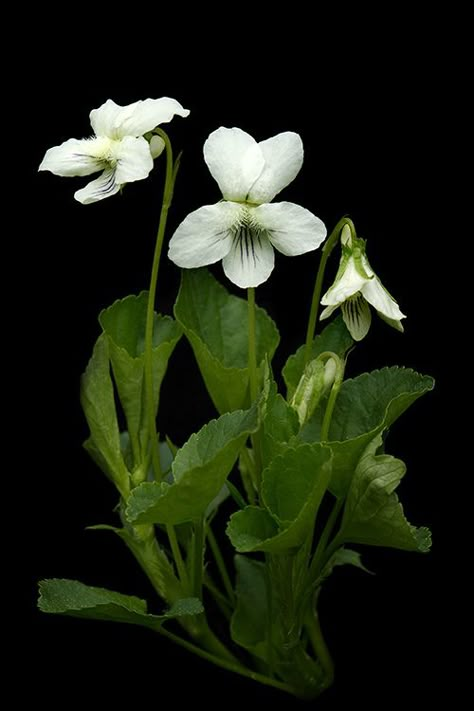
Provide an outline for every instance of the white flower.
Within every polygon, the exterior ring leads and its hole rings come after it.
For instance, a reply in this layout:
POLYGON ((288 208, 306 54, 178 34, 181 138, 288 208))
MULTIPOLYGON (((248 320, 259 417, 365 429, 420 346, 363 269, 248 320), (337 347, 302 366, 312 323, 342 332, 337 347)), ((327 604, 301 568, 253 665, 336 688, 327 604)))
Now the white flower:
POLYGON ((365 337, 370 327, 371 321, 371 314, 368 304, 372 305, 382 319, 401 332, 404 330, 400 320, 406 316, 400 311, 397 303, 384 287, 379 279, 371 268, 365 253, 365 242, 353 236, 350 226, 346 223, 341 233, 342 253, 339 269, 333 284, 322 298, 320 303, 326 306, 321 315, 321 319, 328 318, 340 305, 344 321, 353 339, 359 341, 365 337))
POLYGON ((189 115, 189 110, 184 109, 178 101, 165 97, 158 99, 147 99, 122 107, 109 99, 100 107, 91 111, 90 120, 94 135, 86 140, 70 139, 58 146, 51 148, 47 151, 38 170, 47 170, 57 175, 68 177, 75 176, 86 176, 102 170, 102 175, 74 194, 79 202, 86 204, 98 201, 117 193, 125 183, 132 182, 146 178, 153 167, 153 160, 164 150, 164 140, 154 135, 149 143, 143 136, 159 125, 170 121, 175 114, 185 117, 189 115))
POLYGON ((317 248, 325 240, 326 230, 322 221, 307 210, 295 204, 287 202, 269 204, 274 197, 297 176, 303 161, 303 148, 301 139, 297 133, 285 132, 259 143, 241 129, 222 127, 210 134, 204 145, 204 157, 211 173, 220 187, 224 200, 214 205, 204 206, 188 215, 178 228, 170 241, 168 257, 180 267, 193 268, 211 264, 223 259, 224 274, 234 283, 242 288, 255 287, 267 280, 274 266, 274 247, 287 256, 299 255, 317 248))

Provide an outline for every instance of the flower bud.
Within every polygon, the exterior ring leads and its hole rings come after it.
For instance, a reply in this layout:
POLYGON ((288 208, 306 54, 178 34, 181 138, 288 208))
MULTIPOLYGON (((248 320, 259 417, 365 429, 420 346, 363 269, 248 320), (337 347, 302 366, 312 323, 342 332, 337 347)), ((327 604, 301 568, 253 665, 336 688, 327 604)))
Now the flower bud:
POLYGON ((320 357, 318 357, 307 364, 301 377, 290 404, 293 409, 297 412, 301 427, 310 419, 322 397, 333 384, 337 367, 334 358, 329 358, 324 364, 320 357))

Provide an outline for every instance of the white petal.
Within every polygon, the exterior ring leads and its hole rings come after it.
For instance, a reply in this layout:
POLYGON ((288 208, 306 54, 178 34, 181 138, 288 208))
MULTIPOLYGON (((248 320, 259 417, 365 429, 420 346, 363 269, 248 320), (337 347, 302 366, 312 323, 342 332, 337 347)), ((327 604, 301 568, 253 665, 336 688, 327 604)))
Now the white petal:
POLYGON ((94 142, 87 139, 80 140, 76 139, 69 139, 60 145, 48 149, 39 168, 40 171, 48 170, 57 175, 66 177, 77 176, 86 176, 103 169, 103 163, 95 158, 91 153, 91 144, 94 142))
POLYGON ((334 311, 338 308, 338 305, 331 305, 333 306, 328 306, 322 311, 320 316, 320 320, 323 320, 330 317, 334 311))
POLYGON ((156 135, 153 135, 150 140, 149 148, 153 159, 156 159, 163 151, 165 147, 165 143, 161 137, 156 135))
POLYGON ((109 99, 97 109, 93 109, 90 113, 90 122, 96 136, 106 136, 114 138, 118 137, 115 132, 121 113, 128 110, 130 108, 120 106, 110 99, 109 99))
POLYGON ((167 97, 157 99, 147 99, 143 101, 138 101, 126 106, 120 106, 110 99, 101 106, 90 113, 90 122, 97 136, 108 136, 112 138, 120 138, 126 136, 141 136, 163 123, 169 122, 175 114, 185 117, 189 115, 189 110, 184 109, 178 101, 167 97))
POLYGON ((120 190, 120 185, 115 182, 115 169, 107 169, 96 179, 87 184, 85 187, 75 193, 74 197, 83 204, 88 204, 99 201, 115 194, 120 190))
POLYGON ((357 270, 354 261, 351 255, 348 260, 344 270, 340 277, 335 282, 321 299, 322 305, 338 305, 361 290, 370 281, 361 276, 357 270))
POLYGON ((404 333, 404 328, 400 320, 396 320, 387 318, 385 315, 380 312, 377 312, 380 318, 386 322, 386 323, 400 332, 404 333))
POLYGON ((117 161, 115 181, 119 185, 146 178, 149 174, 153 167, 153 160, 148 142, 142 137, 138 137, 126 136, 121 140, 115 153, 115 157, 117 161))
POLYGON ((189 214, 176 230, 169 243, 168 257, 179 266, 185 268, 195 268, 214 263, 218 261, 228 254, 232 245, 232 228, 239 220, 242 209, 240 205, 233 203, 221 202, 215 205, 204 206, 189 214))
POLYGON ((301 168, 304 154, 302 141, 299 135, 293 132, 283 132, 258 144, 263 154, 265 161, 265 167, 250 190, 249 201, 258 204, 270 202, 280 191, 293 181, 301 168))
POLYGON ((397 303, 385 289, 377 276, 374 276, 371 280, 366 282, 360 290, 366 299, 374 308, 388 319, 396 321, 406 317, 399 308, 397 303))
POLYGON ((352 337, 356 341, 361 341, 367 334, 369 330, 371 322, 371 315, 369 307, 363 296, 359 295, 358 297, 350 299, 344 302, 341 307, 344 322, 352 337))
POLYGON ((226 275, 233 283, 242 288, 256 287, 268 279, 274 267, 274 249, 264 233, 256 233, 252 234, 251 230, 244 230, 234 235, 231 251, 223 260, 223 268, 226 275))
POLYGON ((268 236, 273 246, 282 253, 288 256, 299 255, 315 249, 323 242, 326 236, 326 229, 324 223, 305 208, 290 202, 281 202, 281 203, 261 205, 255 208, 250 208, 252 216, 257 223, 268 232, 268 236))
POLYGON ((238 128, 227 128, 221 127, 210 134, 204 145, 204 158, 225 199, 233 201, 245 201, 252 186, 262 171, 265 163, 261 149, 257 143, 250 135, 238 128))

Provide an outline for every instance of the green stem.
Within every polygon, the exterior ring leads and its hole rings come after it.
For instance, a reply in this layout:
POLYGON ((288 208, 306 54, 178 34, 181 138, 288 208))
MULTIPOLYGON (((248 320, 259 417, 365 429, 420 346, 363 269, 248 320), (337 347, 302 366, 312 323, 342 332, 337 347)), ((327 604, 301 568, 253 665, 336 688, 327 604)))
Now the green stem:
POLYGON ((324 686, 326 688, 330 686, 334 679, 334 665, 330 654, 322 633, 319 620, 319 616, 316 609, 313 609, 307 616, 305 623, 313 649, 326 674, 326 680, 324 686))
POLYGON ((329 237, 326 241, 322 251, 321 259, 316 277, 307 329, 304 356, 304 366, 311 360, 312 347, 318 315, 322 288, 327 261, 331 253, 339 239, 340 233, 345 224, 348 223, 353 227, 352 221, 344 216, 337 224, 329 237))
POLYGON ((212 530, 210 525, 207 526, 207 536, 210 546, 210 548, 215 560, 221 579, 229 599, 232 606, 235 602, 235 596, 233 588, 227 568, 217 540, 212 530))
POLYGON ((154 402, 153 369, 152 353, 153 343, 154 310, 155 304, 158 273, 169 207, 171 203, 176 175, 174 168, 172 146, 166 133, 160 129, 155 130, 161 136, 165 143, 166 155, 166 172, 162 205, 153 259, 146 315, 145 338, 144 365, 147 423, 152 456, 152 462, 155 479, 160 481, 162 477, 160 461, 158 440, 156 428, 156 411, 154 402))
MULTIPOLYGON (((256 340, 256 319, 255 296, 255 289, 251 287, 247 289, 248 305, 248 365, 249 377, 250 395, 251 403, 256 402, 258 395, 258 376, 257 363, 256 340)), ((258 492, 260 486, 260 480, 262 465, 260 433, 257 431, 251 438, 254 452, 255 466, 256 487, 258 492)))
POLYGON ((255 505, 256 501, 255 492, 257 488, 256 483, 256 478, 255 465, 248 450, 246 444, 241 451, 244 466, 248 470, 245 472, 240 467, 240 471, 242 482, 250 505, 255 505))
POLYGON ((315 581, 319 575, 321 566, 320 564, 322 560, 330 538, 343 504, 343 498, 338 498, 335 503, 324 528, 318 543, 310 568, 310 576, 313 581, 315 581))
POLYGON ((190 586, 185 564, 181 554, 181 551, 178 543, 174 526, 167 524, 166 529, 171 549, 181 584, 186 591, 190 591, 190 586))
POLYGON ((221 592, 210 578, 209 575, 206 575, 203 582, 204 585, 208 590, 214 598, 222 613, 229 622, 231 618, 233 610, 231 606, 227 597, 221 592))
POLYGON ((160 634, 174 642, 180 646, 215 665, 268 686, 271 686, 291 694, 295 693, 291 686, 251 670, 236 662, 221 658, 204 650, 161 627, 156 631, 160 634))
POLYGON ((191 590, 193 595, 199 599, 202 599, 203 564, 204 562, 204 524, 203 519, 195 522, 194 526, 193 541, 193 556, 192 581, 191 590))

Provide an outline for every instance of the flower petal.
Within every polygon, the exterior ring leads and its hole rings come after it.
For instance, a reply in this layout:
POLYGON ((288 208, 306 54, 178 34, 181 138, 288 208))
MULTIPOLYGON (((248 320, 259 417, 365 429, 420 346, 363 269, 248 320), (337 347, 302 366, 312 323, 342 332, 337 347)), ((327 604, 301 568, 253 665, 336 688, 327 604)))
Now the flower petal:
POLYGON ((204 157, 212 176, 216 180, 225 199, 232 201, 245 201, 252 186, 264 168, 264 157, 258 144, 250 135, 238 128, 227 128, 221 127, 210 134, 204 145, 204 157))
POLYGON ((268 237, 275 248, 282 253, 288 256, 299 255, 315 249, 323 242, 326 236, 326 229, 324 223, 305 208, 290 202, 281 202, 281 203, 261 205, 255 208, 250 208, 254 220, 268 233, 268 237))
POLYGON ((153 135, 150 140, 149 146, 151 154, 153 159, 156 159, 163 151, 165 147, 165 143, 161 137, 157 135, 153 135))
POLYGON ((387 318, 384 314, 379 311, 377 311, 377 313, 382 320, 383 320, 389 325, 397 330, 402 333, 404 332, 404 328, 400 320, 396 320, 387 318))
POLYGON ((265 167, 251 188, 248 200, 257 204, 268 203, 284 188, 293 181, 300 170, 303 162, 303 144, 299 135, 293 132, 283 132, 258 144, 263 154, 265 161, 265 167))
POLYGON ((226 275, 233 283, 242 288, 256 287, 268 279, 274 267, 274 250, 265 233, 253 233, 249 230, 244 229, 234 234, 232 247, 229 253, 223 260, 223 268, 226 275))
POLYGON ((55 147, 48 149, 39 167, 39 171, 43 171, 47 170, 57 175, 66 177, 77 176, 86 176, 103 169, 103 163, 91 154, 91 144, 94 142, 87 139, 80 140, 72 138, 55 147))
POLYGON ((85 187, 75 192, 74 197, 83 204, 88 204, 99 201, 115 194, 120 190, 120 185, 115 182, 115 169, 107 169, 96 179, 87 184, 85 187))
POLYGON ((383 286, 379 278, 375 275, 370 281, 366 281, 362 288, 360 289, 365 298, 377 311, 388 319, 396 321, 406 317, 399 308, 398 304, 383 286))
POLYGON ((142 137, 125 136, 119 143, 115 156, 117 162, 115 180, 118 185, 143 179, 147 177, 153 168, 153 160, 148 142, 142 137))
POLYGON ((214 263, 218 261, 228 254, 232 246, 232 227, 238 222, 242 207, 234 203, 221 202, 215 205, 204 206, 189 214, 176 230, 169 243, 168 257, 177 265, 184 268, 195 268, 214 263))
POLYGON ((163 123, 169 122, 176 114, 186 118, 189 114, 189 110, 183 108, 179 102, 172 98, 165 97, 158 99, 147 99, 143 101, 138 101, 126 106, 121 106, 109 99, 100 107, 91 111, 90 120, 95 133, 99 136, 108 136, 112 138, 120 138, 126 136, 141 136, 163 123))
POLYGON ((338 305, 361 290, 370 281, 361 276, 355 265, 352 255, 348 260, 343 272, 340 276, 321 299, 321 304, 326 305, 338 305))
POLYGON ((342 304, 341 308, 344 322, 352 337, 356 341, 361 341, 367 334, 369 330, 371 322, 371 315, 369 307, 363 296, 360 293, 357 297, 349 299, 342 304))
POLYGON ((321 312, 320 316, 320 320, 323 320, 330 317, 334 311, 338 308, 339 305, 331 305, 333 306, 328 306, 321 312))

